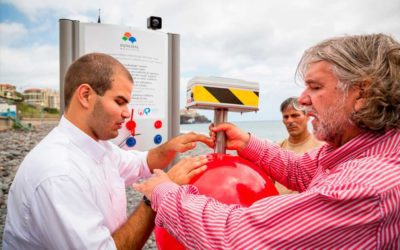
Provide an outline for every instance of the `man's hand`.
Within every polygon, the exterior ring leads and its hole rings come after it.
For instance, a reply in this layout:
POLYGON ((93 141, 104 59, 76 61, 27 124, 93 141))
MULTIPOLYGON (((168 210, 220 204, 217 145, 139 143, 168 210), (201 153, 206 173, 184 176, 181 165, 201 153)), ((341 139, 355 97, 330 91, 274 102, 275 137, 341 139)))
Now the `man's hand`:
POLYGON ((202 142, 210 147, 214 147, 214 143, 212 139, 204 135, 198 134, 191 132, 192 133, 183 134, 173 138, 169 140, 160 146, 149 151, 147 159, 148 165, 151 170, 158 169, 162 169, 166 167, 175 157, 177 152, 185 152, 192 149, 196 147, 196 142, 202 142))
POLYGON ((181 160, 169 170, 167 174, 170 179, 177 184, 180 185, 188 184, 193 177, 203 172, 207 169, 207 165, 205 165, 208 161, 207 157, 205 156, 198 156, 196 157, 187 157, 181 160))
POLYGON ((249 134, 243 131, 234 125, 230 123, 222 123, 217 126, 213 126, 213 124, 211 124, 209 128, 210 132, 210 136, 211 138, 214 142, 215 144, 216 137, 216 133, 222 131, 224 131, 226 135, 226 148, 229 150, 237 150, 238 152, 245 148, 245 147, 248 143, 250 136, 249 134))
POLYGON ((168 182, 172 182, 171 181, 167 174, 162 171, 163 170, 158 169, 154 169, 153 173, 154 173, 152 176, 145 181, 141 183, 134 183, 132 186, 134 189, 144 194, 147 198, 151 200, 152 194, 153 191, 156 186, 162 183, 168 182))
POLYGON ((188 184, 193 177, 205 171, 207 167, 205 164, 208 162, 207 158, 204 156, 199 156, 195 157, 187 157, 181 160, 175 165, 166 173, 159 169, 154 169, 154 173, 152 177, 143 182, 139 184, 133 184, 132 187, 143 194, 151 200, 152 193, 155 187, 160 184, 166 182, 174 182, 179 185, 188 184))

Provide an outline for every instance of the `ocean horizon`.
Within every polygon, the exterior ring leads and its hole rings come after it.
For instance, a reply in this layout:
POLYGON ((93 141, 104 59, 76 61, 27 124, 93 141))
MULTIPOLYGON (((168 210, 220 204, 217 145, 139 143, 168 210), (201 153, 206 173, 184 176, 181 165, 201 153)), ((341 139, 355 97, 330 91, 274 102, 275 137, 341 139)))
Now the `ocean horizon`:
MULTIPOLYGON (((265 120, 263 121, 228 121, 233 124, 234 124, 240 128, 244 131, 254 134, 257 137, 261 139, 267 139, 274 142, 284 139, 288 136, 286 129, 284 125, 281 120, 275 121, 265 120)), ((207 134, 208 136, 208 131, 209 123, 203 123, 199 124, 180 124, 180 132, 183 133, 191 132, 192 131, 198 133, 207 134)))

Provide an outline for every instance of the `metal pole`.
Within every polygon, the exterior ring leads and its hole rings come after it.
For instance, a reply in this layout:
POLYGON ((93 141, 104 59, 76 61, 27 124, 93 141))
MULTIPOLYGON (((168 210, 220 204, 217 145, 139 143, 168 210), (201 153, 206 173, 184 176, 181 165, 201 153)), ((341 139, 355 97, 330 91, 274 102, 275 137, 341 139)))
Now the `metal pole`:
MULTIPOLYGON (((226 153, 226 138, 224 130, 216 133, 216 142, 214 150, 215 153, 219 153, 224 154, 226 153)), ((214 126, 218 126, 219 124, 227 122, 228 110, 226 109, 215 109, 214 114, 214 126)))
POLYGON ((60 113, 63 114, 65 106, 64 93, 64 77, 67 70, 69 66, 73 61, 77 59, 79 51, 79 21, 66 19, 60 19, 59 22, 60 36, 59 34, 60 44, 60 77, 59 76, 60 82, 60 113))
MULTIPOLYGON (((180 35, 176 34, 168 33, 168 115, 167 117, 169 122, 168 127, 168 139, 178 136, 180 133, 180 117, 179 108, 180 96, 179 92, 180 88, 180 35)), ((172 166, 178 161, 176 157, 169 165, 167 168, 168 169, 172 166)))
POLYGON ((168 88, 168 98, 169 102, 168 113, 168 121, 170 121, 168 128, 168 139, 179 135, 180 131, 180 120, 179 105, 180 97, 179 93, 180 87, 180 35, 176 34, 168 33, 168 88))

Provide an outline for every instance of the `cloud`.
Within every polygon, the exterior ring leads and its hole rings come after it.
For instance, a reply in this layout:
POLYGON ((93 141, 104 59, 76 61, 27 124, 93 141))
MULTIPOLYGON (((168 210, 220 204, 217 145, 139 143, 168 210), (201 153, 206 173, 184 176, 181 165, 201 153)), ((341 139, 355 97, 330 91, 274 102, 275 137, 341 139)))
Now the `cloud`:
POLYGON ((58 50, 58 46, 40 45, 34 45, 28 48, 20 48, 0 47, 1 54, 0 59, 0 68, 1 82, 11 83, 11 84, 16 85, 19 91, 28 88, 33 87, 59 89, 59 73, 58 50))
POLYGON ((0 46, 5 46, 12 45, 12 43, 19 40, 24 39, 24 38, 28 32, 25 26, 21 23, 13 22, 9 22, 11 23, 0 23, 0 35, 1 33, 0 40, 0 46))
MULTIPOLYGON (((13 0, 3 0, 2 2, 12 5, 21 12, 25 14, 33 23, 41 19, 45 16, 50 14, 53 15, 63 15, 67 14, 71 16, 79 16, 89 11, 93 11, 97 10, 96 3, 93 1, 86 1, 74 0, 64 1, 42 0, 35 1, 13 0)), ((99 2, 105 2, 104 0, 99 2)))

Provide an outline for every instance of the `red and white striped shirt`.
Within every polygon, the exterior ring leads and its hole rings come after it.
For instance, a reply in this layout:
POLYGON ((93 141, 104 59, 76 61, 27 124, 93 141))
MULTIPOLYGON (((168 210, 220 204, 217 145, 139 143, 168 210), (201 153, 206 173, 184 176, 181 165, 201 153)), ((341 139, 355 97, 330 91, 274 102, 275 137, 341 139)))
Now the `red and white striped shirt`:
POLYGON ((238 205, 226 205, 205 196, 199 195, 196 187, 189 185, 179 187, 173 183, 164 183, 157 186, 152 193, 153 208, 157 211, 156 224, 167 229, 190 249, 400 249, 400 131, 391 130, 382 135, 363 133, 336 150, 328 144, 301 157, 270 143, 251 137, 248 146, 239 154, 258 165, 275 179, 293 189, 302 192, 298 194, 267 197, 258 201, 248 208, 238 205))

